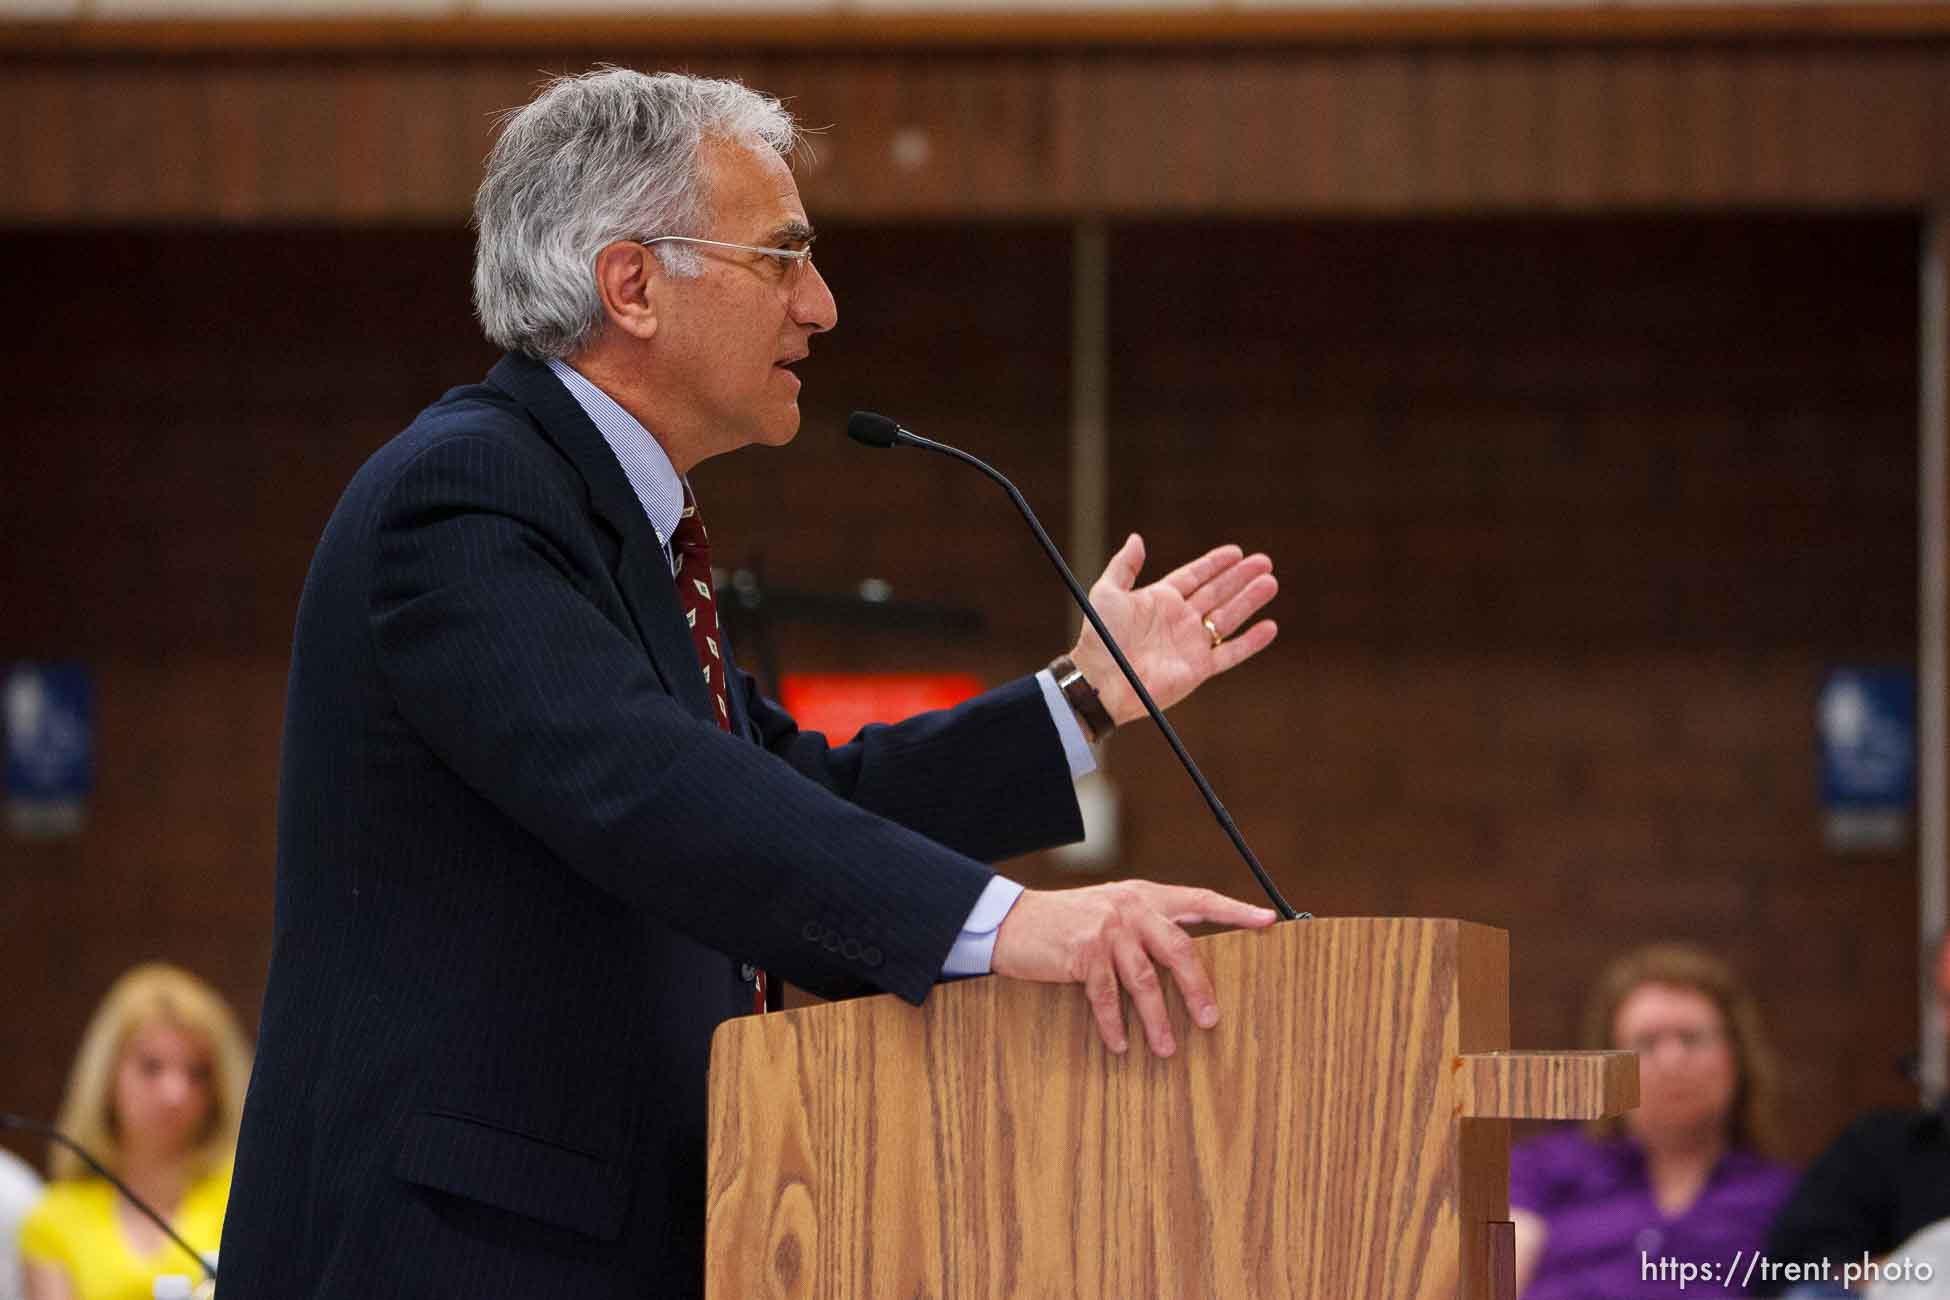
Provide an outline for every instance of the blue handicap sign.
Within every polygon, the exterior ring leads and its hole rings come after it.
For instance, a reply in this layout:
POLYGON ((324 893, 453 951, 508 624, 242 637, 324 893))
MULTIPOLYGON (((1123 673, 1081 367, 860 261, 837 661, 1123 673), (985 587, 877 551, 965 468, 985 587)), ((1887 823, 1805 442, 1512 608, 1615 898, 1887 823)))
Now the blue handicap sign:
POLYGON ((1914 798, 1916 783, 1916 680, 1912 670, 1897 668, 1837 668, 1830 671, 1823 685, 1819 710, 1823 804, 1831 808, 1862 807, 1907 807, 1914 798))
POLYGON ((78 828, 93 783, 95 736, 93 677, 87 666, 77 662, 20 662, 9 666, 4 681, 5 768, 4 784, 9 820, 17 831, 30 834, 63 834, 78 828))
POLYGON ((1827 841, 1837 849, 1882 850, 1897 848, 1907 838, 1909 814, 1917 784, 1916 674, 1908 668, 1874 667, 1836 667, 1825 676, 1819 703, 1820 787, 1827 841))

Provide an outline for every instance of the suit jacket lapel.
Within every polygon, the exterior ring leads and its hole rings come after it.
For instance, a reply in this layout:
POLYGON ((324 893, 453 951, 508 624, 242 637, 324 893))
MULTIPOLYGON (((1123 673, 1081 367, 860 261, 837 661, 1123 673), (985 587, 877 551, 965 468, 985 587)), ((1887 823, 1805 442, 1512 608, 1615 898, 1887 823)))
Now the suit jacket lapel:
POLYGON ((621 553, 615 579, 655 669, 667 690, 700 719, 716 724, 716 717, 675 591, 664 549, 614 454, 585 412, 545 365, 511 352, 490 371, 488 382, 513 396, 535 416, 543 431, 577 469, 587 484, 593 509, 621 538, 621 553))

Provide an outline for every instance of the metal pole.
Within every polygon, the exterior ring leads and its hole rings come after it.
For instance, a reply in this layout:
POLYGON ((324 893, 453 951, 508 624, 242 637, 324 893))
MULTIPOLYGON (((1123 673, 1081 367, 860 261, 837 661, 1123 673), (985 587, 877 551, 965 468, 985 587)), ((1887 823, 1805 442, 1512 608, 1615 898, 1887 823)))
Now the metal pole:
MULTIPOLYGON (((1107 402, 1108 398, 1108 262, 1106 229, 1100 220, 1080 220, 1074 230, 1071 395, 1071 498, 1069 554, 1075 569, 1092 582, 1107 560, 1108 468, 1107 402)), ((1072 608, 1071 628, 1077 627, 1077 612, 1072 608)))
POLYGON ((1945 367, 1950 363, 1950 328, 1946 324, 1945 254, 1950 235, 1950 211, 1935 209, 1926 214, 1920 271, 1919 538, 1918 900, 1919 904, 1919 1046, 1920 1082, 1926 1103, 1945 1091, 1946 1043, 1932 962, 1933 944, 1943 935, 1946 921, 1946 762, 1947 754, 1945 654, 1946 616, 1945 577, 1950 531, 1946 529, 1946 423, 1948 419, 1945 367))

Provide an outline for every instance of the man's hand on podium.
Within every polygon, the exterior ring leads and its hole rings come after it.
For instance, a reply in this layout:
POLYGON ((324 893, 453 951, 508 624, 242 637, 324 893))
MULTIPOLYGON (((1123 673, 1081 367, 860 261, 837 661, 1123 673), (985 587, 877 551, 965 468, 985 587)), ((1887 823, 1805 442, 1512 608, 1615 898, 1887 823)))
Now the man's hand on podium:
POLYGON ((1154 1055, 1172 1056, 1175 1046, 1155 961, 1168 967, 1195 1024, 1210 1029, 1217 1021, 1219 1012, 1208 975, 1182 926, 1200 921, 1253 929, 1272 925, 1277 913, 1205 889, 1165 885, 1137 880, 1058 891, 1025 890, 998 929, 990 968, 997 974, 1028 981, 1083 984, 1103 1041, 1112 1052, 1123 1053, 1128 1045, 1120 989, 1129 991, 1154 1055))

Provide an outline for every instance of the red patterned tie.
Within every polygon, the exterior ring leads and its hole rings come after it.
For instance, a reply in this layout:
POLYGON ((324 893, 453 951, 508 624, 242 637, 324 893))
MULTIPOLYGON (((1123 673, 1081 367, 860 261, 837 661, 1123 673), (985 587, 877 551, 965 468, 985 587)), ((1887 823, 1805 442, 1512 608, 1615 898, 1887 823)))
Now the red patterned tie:
MULTIPOLYGON (((719 726, 730 732, 726 678, 713 586, 708 537, 688 482, 684 484, 683 512, 670 541, 678 563, 674 582, 719 726)), ((766 1011, 767 977, 763 971, 747 965, 754 983, 754 1012, 766 1011)))

